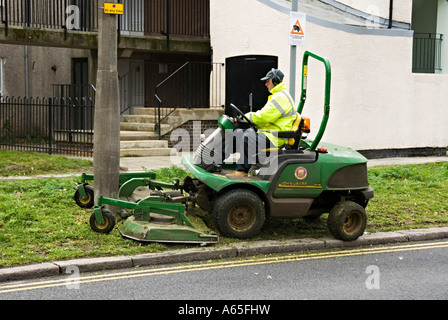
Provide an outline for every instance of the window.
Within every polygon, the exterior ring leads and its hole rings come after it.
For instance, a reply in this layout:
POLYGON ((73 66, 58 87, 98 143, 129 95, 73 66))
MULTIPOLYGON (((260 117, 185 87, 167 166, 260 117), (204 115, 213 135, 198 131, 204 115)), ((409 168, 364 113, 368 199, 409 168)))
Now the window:
POLYGON ((159 74, 164 74, 168 73, 168 64, 164 63, 159 63, 159 74))
POLYGON ((447 14, 442 12, 444 8, 443 4, 446 0, 413 0, 412 5, 412 20, 411 24, 414 31, 413 48, 413 62, 412 71, 415 73, 439 73, 443 72, 444 65, 446 62, 444 55, 444 34, 446 34, 447 29, 441 18, 447 14))
POLYGON ((433 73, 442 70, 441 62, 442 60, 442 45, 443 35, 434 33, 414 33, 413 54, 413 72, 420 73, 433 73))

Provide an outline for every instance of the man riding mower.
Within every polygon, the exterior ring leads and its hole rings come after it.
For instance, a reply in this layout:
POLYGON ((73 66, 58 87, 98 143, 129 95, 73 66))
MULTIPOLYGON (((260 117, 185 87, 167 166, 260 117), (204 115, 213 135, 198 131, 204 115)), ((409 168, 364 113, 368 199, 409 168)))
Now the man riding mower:
MULTIPOLYGON (((329 118, 330 106, 331 68, 327 59, 306 50, 303 60, 301 101, 296 109, 280 80, 276 85, 273 78, 283 78, 278 70, 271 70, 263 81, 273 95, 262 110, 246 115, 233 105, 237 117, 223 115, 218 121, 218 128, 201 143, 194 155, 182 157, 182 161, 190 175, 181 183, 166 184, 153 180, 156 176, 131 178, 123 183, 120 189, 120 200, 100 198, 91 219, 92 228, 99 232, 113 230, 107 223, 113 218, 103 209, 103 204, 132 209, 133 213, 119 229, 122 235, 141 241, 204 242, 218 242, 217 235, 196 232, 186 217, 187 202, 192 202, 211 215, 217 230, 224 236, 242 239, 253 237, 260 231, 266 219, 287 218, 318 217, 324 213, 328 213, 327 223, 329 231, 335 238, 347 241, 358 239, 364 232, 367 220, 365 209, 374 192, 368 183, 366 158, 352 149, 328 143, 320 143, 329 118), (302 116, 307 93, 308 61, 310 57, 323 63, 326 70, 324 112, 319 129, 313 140, 306 136, 310 131, 310 120, 302 116), (153 213, 171 216, 177 222, 173 230, 160 225, 153 233, 153 213), (148 186, 154 193, 136 203, 126 200, 137 186, 148 186), (222 161, 235 150, 240 151, 241 159, 222 161), (164 189, 178 190, 176 195, 168 193, 164 189), (269 121, 269 115, 278 121, 269 121), (251 148, 256 152, 250 153, 251 148)), ((87 194, 87 184, 80 184, 80 195, 87 194)))
MULTIPOLYGON (((217 228, 224 235, 237 238, 249 238, 258 233, 267 218, 287 218, 318 217, 324 213, 329 213, 327 222, 330 233, 339 240, 355 240, 364 233, 367 219, 365 209, 374 192, 369 185, 367 175, 367 159, 352 149, 327 143, 319 146, 329 118, 330 106, 331 70, 329 60, 306 50, 303 59, 302 86, 301 99, 297 110, 284 109, 280 112, 286 121, 292 119, 290 130, 272 133, 277 139, 284 139, 285 143, 272 146, 272 140, 268 150, 257 149, 258 153, 251 158, 247 152, 243 155, 256 162, 251 168, 248 175, 241 173, 232 173, 248 165, 249 161, 220 162, 222 145, 229 144, 228 132, 235 131, 246 123, 252 127, 254 132, 259 128, 250 120, 260 121, 256 113, 245 115, 237 107, 232 106, 238 115, 237 120, 224 114, 218 122, 219 126, 201 145, 193 156, 183 157, 182 162, 194 177, 189 188, 189 197, 203 209, 210 212, 217 228), (318 131, 314 140, 306 139, 305 135, 310 131, 309 119, 301 116, 305 104, 307 91, 308 61, 310 56, 324 63, 326 73, 325 88, 324 114, 318 131), (264 153, 266 162, 259 161, 264 153)), ((253 140, 247 139, 247 146, 253 145, 253 140)), ((236 143, 237 148, 243 149, 240 144, 236 143)))

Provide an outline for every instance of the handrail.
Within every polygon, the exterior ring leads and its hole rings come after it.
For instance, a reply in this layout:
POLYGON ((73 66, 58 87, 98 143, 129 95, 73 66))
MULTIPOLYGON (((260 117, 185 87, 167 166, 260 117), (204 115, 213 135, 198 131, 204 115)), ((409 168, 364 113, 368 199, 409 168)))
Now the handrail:
POLYGON ((126 86, 128 81, 131 74, 131 72, 139 70, 141 67, 140 65, 136 65, 128 70, 126 73, 121 76, 118 76, 120 95, 120 115, 122 115, 133 107, 137 105, 139 105, 139 103, 136 104, 128 101, 129 102, 127 105, 124 103, 126 99, 125 98, 125 94, 124 94, 128 89, 126 86))
POLYGON ((155 125, 155 130, 158 134, 160 139, 162 134, 161 133, 161 123, 168 115, 164 116, 162 120, 161 114, 162 102, 162 101, 158 94, 158 90, 160 86, 161 86, 165 83, 175 75, 187 65, 191 62, 186 62, 161 82, 155 87, 155 92, 154 96, 158 102, 157 113, 157 122, 155 125))
POLYGON ((157 119, 155 126, 155 131, 160 132, 161 123, 174 112, 179 109, 208 108, 212 106, 223 106, 221 90, 221 86, 223 79, 224 64, 222 63, 207 61, 191 61, 183 64, 156 86, 154 92, 154 98, 157 119))
POLYGON ((172 73, 155 87, 155 93, 154 95, 158 103, 157 112, 157 122, 155 125, 155 130, 158 134, 160 139, 162 134, 161 131, 161 124, 163 120, 167 118, 170 114, 176 110, 178 108, 173 108, 170 112, 162 117, 161 114, 162 104, 162 100, 159 96, 158 93, 158 89, 169 80, 172 78, 183 69, 188 65, 190 64, 190 61, 188 61, 172 73))
POLYGON ((171 74, 156 86, 156 90, 158 88, 170 79, 182 69, 191 62, 189 62, 189 61, 185 63, 175 71, 171 74))
POLYGON ((309 57, 314 58, 324 63, 326 72, 325 81, 324 114, 321 123, 320 128, 315 138, 310 147, 310 151, 315 151, 317 146, 320 142, 326 128, 327 123, 329 118, 330 110, 330 102, 331 80, 331 66, 329 60, 310 51, 306 51, 303 56, 302 77, 302 90, 299 105, 297 110, 300 115, 303 110, 306 99, 307 91, 308 63, 309 57))

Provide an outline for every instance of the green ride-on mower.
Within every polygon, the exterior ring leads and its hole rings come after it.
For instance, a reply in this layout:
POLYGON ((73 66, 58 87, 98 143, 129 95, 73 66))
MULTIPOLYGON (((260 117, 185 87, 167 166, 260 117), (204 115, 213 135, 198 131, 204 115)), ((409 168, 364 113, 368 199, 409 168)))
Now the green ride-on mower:
POLYGON ((374 192, 369 185, 367 175, 367 159, 352 149, 327 143, 319 146, 329 118, 330 104, 331 70, 329 60, 306 50, 303 58, 302 91, 296 120, 291 131, 278 132, 278 137, 287 139, 288 143, 277 150, 265 150, 265 161, 260 161, 261 155, 256 155, 249 175, 244 177, 225 176, 235 170, 236 161, 215 161, 220 154, 227 131, 254 126, 237 107, 233 106, 237 114, 237 118, 224 115, 218 120, 218 128, 199 146, 194 155, 182 157, 182 162, 192 176, 187 176, 183 182, 168 183, 157 181, 154 173, 120 174, 119 199, 99 197, 97 204, 93 204, 93 188, 86 183, 87 178, 93 180, 93 176, 83 176, 75 194, 75 201, 82 207, 95 207, 90 219, 91 229, 101 233, 109 233, 115 227, 115 215, 104 207, 108 205, 132 211, 118 229, 123 236, 140 241, 203 243, 215 243, 219 240, 216 234, 204 234, 196 230, 185 214, 189 203, 196 204, 211 215, 218 231, 224 236, 242 239, 251 238, 259 232, 266 219, 282 218, 318 217, 324 213, 329 213, 327 221, 329 231, 335 238, 348 241, 356 239, 364 233, 367 219, 365 209, 374 192), (306 99, 309 56, 324 63, 326 72, 324 113, 317 136, 312 141, 305 136, 309 131, 309 119, 301 116, 306 99), (134 192, 140 187, 148 187, 150 194, 137 199, 134 192))
POLYGON ((240 127, 244 121, 256 129, 238 108, 233 106, 238 115, 236 120, 224 114, 219 121, 219 128, 206 139, 193 156, 182 158, 182 162, 194 177, 193 182, 194 188, 190 188, 190 199, 212 215, 213 220, 220 233, 228 237, 249 238, 258 233, 266 218, 287 218, 318 217, 324 213, 329 213, 327 221, 329 231, 335 238, 348 241, 356 239, 364 233, 367 219, 365 208, 368 202, 373 196, 373 190, 369 185, 367 175, 367 159, 357 152, 351 149, 327 143, 319 147, 323 135, 329 118, 330 106, 331 66, 327 59, 306 50, 303 58, 302 85, 301 99, 298 108, 298 115, 291 131, 278 133, 278 137, 289 139, 286 145, 267 156, 268 162, 254 164, 248 177, 233 177, 224 175, 235 170, 235 161, 218 163, 214 159, 222 146, 226 131, 240 127), (306 139, 305 134, 309 133, 309 119, 301 116, 306 99, 307 91, 308 61, 310 56, 324 63, 326 72, 324 113, 319 130, 314 140, 306 139))

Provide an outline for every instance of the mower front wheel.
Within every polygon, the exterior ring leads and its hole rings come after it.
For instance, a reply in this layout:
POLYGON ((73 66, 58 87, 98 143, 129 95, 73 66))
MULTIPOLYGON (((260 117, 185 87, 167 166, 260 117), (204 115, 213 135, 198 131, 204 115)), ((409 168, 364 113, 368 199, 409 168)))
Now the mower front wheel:
POLYGON ((333 207, 328 216, 327 225, 330 232, 336 239, 347 241, 351 241, 355 240, 363 234, 366 227, 367 217, 365 210, 362 206, 352 201, 341 201, 333 207))
POLYGON ((80 191, 76 190, 74 197, 74 199, 76 203, 79 207, 84 208, 91 209, 94 205, 94 190, 92 186, 86 185, 84 186, 85 194, 85 198, 81 197, 80 191))
POLYGON ((115 217, 115 216, 110 210, 103 208, 101 208, 101 212, 103 220, 103 224, 98 223, 96 217, 95 212, 90 216, 90 220, 89 222, 92 230, 96 232, 105 234, 108 233, 113 230, 114 227, 116 222, 115 217))
POLYGON ((216 226, 222 234, 229 237, 243 239, 252 237, 258 233, 264 224, 265 218, 265 211, 263 203, 259 196, 250 190, 240 189, 234 189, 220 196, 216 202, 212 212, 212 216, 216 226))

